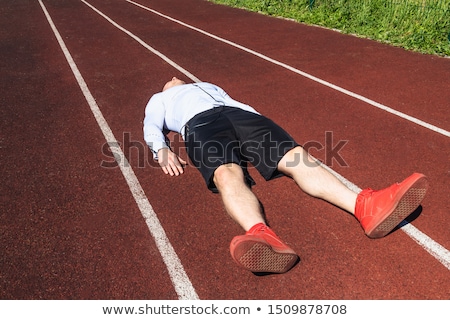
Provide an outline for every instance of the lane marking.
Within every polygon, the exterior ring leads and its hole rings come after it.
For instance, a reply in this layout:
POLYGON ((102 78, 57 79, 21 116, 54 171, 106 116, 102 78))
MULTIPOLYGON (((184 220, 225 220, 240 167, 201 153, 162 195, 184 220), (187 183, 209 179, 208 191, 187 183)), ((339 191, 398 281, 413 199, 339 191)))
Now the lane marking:
POLYGON ((196 77, 188 71, 170 59, 159 51, 149 45, 137 36, 129 31, 118 24, 113 20, 99 10, 89 3, 83 0, 80 0, 98 14, 108 21, 114 26, 135 40, 145 48, 159 57, 164 61, 176 69, 195 82, 201 82, 201 80, 196 77))
POLYGON ((151 234, 154 239, 169 273, 171 280, 178 295, 179 299, 197 300, 199 298, 186 273, 160 222, 149 201, 133 170, 129 164, 112 131, 95 100, 64 42, 45 6, 41 0, 38 1, 42 9, 74 75, 83 94, 108 144, 111 149, 133 196, 135 201, 138 206, 151 234))
MULTIPOLYGON (((405 221, 403 220, 401 229, 425 250, 447 268, 450 270, 450 251, 445 248, 417 229, 405 221)), ((129 35, 139 43, 152 52, 157 52, 157 55, 174 67, 182 72, 191 79, 198 82, 200 81, 199 79, 166 56, 161 53, 121 26, 119 25, 110 18, 84 0, 81 0, 104 18, 122 31, 129 35)), ((349 181, 341 175, 322 163, 321 164, 322 166, 336 177, 349 188, 357 193, 361 192, 361 188, 349 181)))
POLYGON ((434 257, 450 271, 450 251, 448 250, 438 243, 424 234, 414 226, 411 224, 405 224, 401 229, 413 239, 417 243, 421 246, 430 254, 434 257))
POLYGON ((131 0, 124 0, 145 10, 149 11, 164 18, 198 32, 214 39, 222 42, 258 57, 262 59, 284 68, 309 79, 316 82, 342 93, 364 102, 392 114, 409 121, 415 123, 428 129, 441 134, 450 138, 450 131, 443 129, 421 120, 382 104, 363 96, 319 78, 300 70, 248 48, 198 28, 171 17, 154 10, 131 0))

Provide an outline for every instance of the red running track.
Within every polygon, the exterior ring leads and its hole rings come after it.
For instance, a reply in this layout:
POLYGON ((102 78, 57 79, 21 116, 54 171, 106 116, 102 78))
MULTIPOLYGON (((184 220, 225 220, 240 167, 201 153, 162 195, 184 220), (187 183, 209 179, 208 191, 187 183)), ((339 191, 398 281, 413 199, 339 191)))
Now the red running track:
MULTIPOLYGON (((1 215, 0 298, 5 299, 411 299, 450 299, 450 236, 449 232, 450 124, 450 59, 419 54, 332 31, 220 6, 201 0, 137 0, 141 6, 125 0, 39 0, 2 3, 0 42, 2 78, 1 83, 1 215), (248 103, 286 128, 301 143, 310 146, 311 153, 358 188, 383 188, 417 171, 430 177, 431 191, 406 225, 381 240, 368 239, 352 216, 326 203, 306 196, 284 177, 267 183, 251 168, 257 184, 253 189, 262 202, 268 219, 275 231, 300 254, 302 261, 287 274, 258 277, 236 266, 227 251, 231 238, 243 231, 226 216, 219 197, 207 191, 196 169, 188 167, 185 174, 176 178, 166 177, 154 162, 142 139, 143 111, 148 100, 171 76, 217 83, 237 99, 248 103), (128 159, 121 170, 112 157, 122 151, 128 159), (113 148, 116 141, 122 149, 113 148)), ((171 134, 175 147, 185 156, 179 136, 171 134)))

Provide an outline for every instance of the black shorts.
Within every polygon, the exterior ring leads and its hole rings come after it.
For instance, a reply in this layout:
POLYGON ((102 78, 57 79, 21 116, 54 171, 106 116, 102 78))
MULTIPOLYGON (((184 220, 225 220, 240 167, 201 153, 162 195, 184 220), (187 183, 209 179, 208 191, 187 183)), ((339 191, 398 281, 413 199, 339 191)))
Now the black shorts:
POLYGON ((266 117, 234 107, 216 107, 216 108, 200 113, 187 122, 185 132, 185 143, 188 154, 192 162, 200 171, 209 189, 214 192, 218 192, 213 180, 214 171, 221 165, 228 163, 235 163, 240 165, 243 169, 247 184, 251 186, 255 183, 248 172, 246 163, 251 163, 265 179, 269 180, 282 175, 277 169, 278 162, 290 150, 299 145, 294 140, 285 130, 266 117))

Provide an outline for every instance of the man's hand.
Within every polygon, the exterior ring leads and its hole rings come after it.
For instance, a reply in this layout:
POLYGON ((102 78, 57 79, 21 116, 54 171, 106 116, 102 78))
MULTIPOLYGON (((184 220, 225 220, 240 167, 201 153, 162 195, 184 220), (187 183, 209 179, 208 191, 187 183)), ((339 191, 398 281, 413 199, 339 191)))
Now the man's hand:
POLYGON ((184 172, 184 166, 188 163, 182 159, 168 148, 163 148, 158 151, 158 162, 162 169, 165 174, 169 174, 171 176, 178 176, 184 172))

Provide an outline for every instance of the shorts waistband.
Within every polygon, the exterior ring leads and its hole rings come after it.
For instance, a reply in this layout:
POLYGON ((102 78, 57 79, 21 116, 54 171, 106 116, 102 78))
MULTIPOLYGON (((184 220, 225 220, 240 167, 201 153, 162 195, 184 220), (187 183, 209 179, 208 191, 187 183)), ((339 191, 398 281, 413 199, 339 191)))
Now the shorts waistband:
MULTIPOLYGON (((197 114, 195 116, 188 120, 186 124, 191 126, 193 125, 201 118, 208 115, 217 113, 222 111, 225 107, 226 106, 217 106, 197 114)), ((231 107, 226 107, 229 108, 231 107)))

